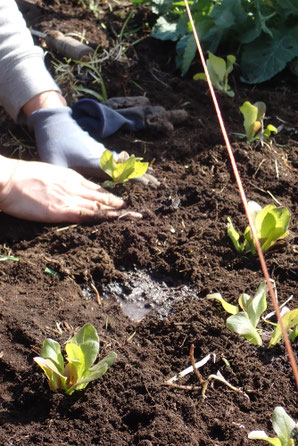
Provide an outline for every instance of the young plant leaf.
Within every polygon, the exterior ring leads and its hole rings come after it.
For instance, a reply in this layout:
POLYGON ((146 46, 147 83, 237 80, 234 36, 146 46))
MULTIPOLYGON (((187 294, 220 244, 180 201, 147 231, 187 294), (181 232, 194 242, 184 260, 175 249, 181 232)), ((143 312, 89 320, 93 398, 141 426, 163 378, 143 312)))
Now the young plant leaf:
POLYGON ((238 306, 233 305, 229 303, 223 299, 220 293, 212 293, 214 294, 209 294, 207 295, 207 299, 215 299, 221 302, 222 305, 225 310, 230 314, 234 315, 238 313, 239 311, 239 310, 238 306))
POLYGON ((110 352, 104 359, 100 361, 90 369, 84 373, 81 378, 66 391, 66 394, 70 395, 76 390, 81 390, 85 388, 88 384, 90 382, 104 375, 110 366, 113 365, 117 358, 116 354, 114 352, 110 352))
POLYGON ((239 242, 240 238, 240 234, 237 232, 232 223, 232 221, 230 217, 227 217, 228 222, 227 225, 227 233, 231 240, 235 248, 238 252, 242 252, 244 248, 244 244, 239 242))
POLYGON ((264 121, 266 110, 266 106, 264 102, 256 102, 255 104, 251 104, 249 101, 245 101, 240 108, 240 112, 242 113, 244 120, 244 126, 246 137, 247 143, 251 142, 255 140, 261 140, 268 139, 272 133, 278 133, 278 129, 271 124, 269 124, 264 130, 264 121))
POLYGON ((263 431, 253 431, 248 434, 248 439, 261 440, 265 440, 270 444, 274 446, 295 446, 295 441, 293 438, 292 434, 297 425, 294 421, 286 412, 280 405, 274 409, 272 417, 272 422, 273 428, 278 437, 271 438, 263 431))
MULTIPOLYGON (((207 67, 210 78, 213 86, 216 90, 226 93, 229 97, 234 97, 234 93, 231 88, 228 84, 228 75, 232 72, 234 64, 236 60, 235 56, 231 55, 227 55, 227 62, 222 58, 218 57, 214 55, 208 50, 208 58, 206 62, 207 67)), ((198 73, 193 76, 194 81, 200 79, 207 80, 205 73, 198 73)))
POLYGON ((233 316, 227 317, 226 324, 227 328, 236 333, 237 333, 255 345, 262 345, 262 340, 257 329, 257 325, 262 314, 267 309, 266 294, 267 288, 265 280, 259 286, 253 298, 244 293, 240 295, 238 302, 240 307, 243 311, 239 312, 239 308, 226 302, 219 293, 216 293, 207 295, 207 299, 215 299, 221 302, 222 305, 225 310, 233 316))
POLYGON ((34 360, 42 369, 44 371, 49 382, 49 386, 52 391, 56 391, 59 389, 66 389, 66 383, 67 377, 60 373, 58 369, 52 360, 43 358, 44 357, 35 357, 34 360))
MULTIPOLYGON (((133 155, 129 157, 129 158, 122 162, 116 162, 113 155, 110 151, 106 150, 103 154, 100 161, 100 167, 107 175, 111 177, 114 184, 123 183, 131 179, 136 178, 143 176, 146 172, 148 168, 149 162, 141 162, 142 158, 137 158, 133 155)), ((108 188, 110 182, 106 182, 105 184, 108 188)))
POLYGON ((113 172, 116 166, 116 162, 114 159, 112 152, 108 151, 110 150, 105 150, 100 160, 100 166, 101 168, 108 176, 113 177, 113 172))
MULTIPOLYGON (((277 207, 274 205, 268 205, 259 211, 255 208, 253 219, 258 239, 259 239, 263 253, 276 243, 276 241, 284 238, 289 235, 288 227, 290 218, 290 214, 287 208, 281 207, 277 207)), ((251 252, 252 254, 256 254, 256 251, 250 228, 248 225, 243 233, 244 241, 245 242, 239 243, 240 235, 233 226, 230 218, 228 216, 227 232, 234 246, 237 251, 251 252)))
POLYGON ((249 341, 255 345, 262 345, 262 340, 256 329, 253 325, 247 314, 248 313, 240 312, 235 315, 231 316, 226 320, 226 324, 227 328, 234 332, 239 334, 249 341))
MULTIPOLYGON (((295 339, 298 333, 298 309, 291 310, 293 311, 288 312, 282 317, 282 321, 287 332, 289 332, 292 328, 293 330, 291 334, 290 333, 291 341, 295 339)), ((280 323, 278 323, 275 328, 270 340, 269 347, 275 346, 278 342, 279 343, 282 338, 282 333, 280 323)))
POLYGON ((259 286, 253 298, 250 298, 247 294, 242 294, 239 299, 240 302, 241 300, 242 306, 239 301, 241 307, 247 314, 249 319, 254 327, 256 327, 262 314, 266 310, 267 306, 266 294, 267 288, 266 281, 263 281, 259 286), (244 299, 247 295, 248 299, 244 299), (245 304, 244 301, 245 300, 245 304))
POLYGON ((64 361, 59 343, 51 339, 45 339, 42 346, 41 351, 40 353, 42 357, 46 359, 50 359, 56 366, 57 367, 59 372, 63 372, 64 366, 64 361))

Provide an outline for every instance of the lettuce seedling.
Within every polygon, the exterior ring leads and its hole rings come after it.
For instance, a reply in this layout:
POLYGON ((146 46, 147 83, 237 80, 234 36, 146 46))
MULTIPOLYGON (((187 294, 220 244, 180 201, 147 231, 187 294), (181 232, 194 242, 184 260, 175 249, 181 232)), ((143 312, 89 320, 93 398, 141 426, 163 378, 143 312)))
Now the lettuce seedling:
POLYGON ((207 295, 207 299, 215 299, 221 302, 222 305, 225 310, 233 316, 227 317, 226 324, 227 328, 234 332, 239 334, 255 345, 262 345, 262 340, 257 329, 257 326, 261 316, 267 307, 266 293, 267 289, 266 281, 263 281, 258 288, 253 298, 246 293, 241 294, 238 300, 238 304, 243 311, 240 311, 238 306, 232 305, 225 301, 222 297, 220 293, 216 293, 207 295))
MULTIPOLYGON (((235 56, 231 55, 227 55, 227 62, 222 58, 218 57, 214 55, 208 50, 208 58, 206 63, 211 81, 214 88, 226 94, 231 97, 234 97, 235 94, 228 83, 228 75, 232 72, 234 64, 236 60, 235 56)), ((205 73, 198 73, 193 76, 194 80, 202 79, 206 81, 207 79, 205 73)))
MULTIPOLYGON (((294 341, 298 335, 298 309, 293 310, 286 313, 282 316, 282 321, 286 331, 289 332, 289 336, 290 340, 294 341)), ((282 333, 280 323, 278 323, 275 328, 270 340, 269 345, 269 347, 275 346, 282 338, 282 333)))
MULTIPOLYGON (((281 240, 289 235, 288 226, 289 224, 290 214, 288 209, 284 207, 277 207, 274 205, 268 205, 262 208, 254 201, 248 203, 249 207, 249 211, 252 217, 260 244, 263 252, 267 251, 271 246, 275 244, 277 240, 281 240)), ((229 216, 228 218, 227 233, 232 241, 236 250, 240 252, 249 252, 253 254, 256 254, 255 246, 251 232, 250 227, 247 226, 242 237, 235 229, 229 216)))
POLYGON ((39 357, 35 357, 34 360, 42 369, 46 374, 51 391, 63 390, 69 396, 76 390, 82 390, 92 381, 103 375, 116 360, 116 354, 112 351, 102 360, 94 364, 98 356, 99 348, 99 340, 98 335, 94 327, 90 324, 86 324, 79 332, 66 343, 65 348, 67 356, 67 363, 64 367, 64 359, 61 352, 61 348, 58 342, 48 338, 44 340, 39 357))
POLYGON ((275 432, 277 436, 273 438, 268 436, 264 431, 251 431, 248 435, 248 439, 258 440, 262 440, 267 441, 270 445, 277 446, 296 446, 297 442, 298 425, 286 412, 280 405, 274 409, 272 417, 272 425, 275 432))
MULTIPOLYGON (((257 102, 252 105, 248 100, 240 107, 240 111, 244 118, 244 126, 247 143, 257 140, 263 141, 269 139, 272 133, 278 133, 278 129, 271 124, 264 128, 264 120, 266 112, 266 106, 264 102, 257 102)), ((242 133, 237 135, 242 136, 242 133)))
POLYGON ((105 181, 104 186, 107 187, 114 187, 118 183, 122 183, 126 182, 131 179, 140 177, 144 175, 147 171, 148 167, 148 162, 141 162, 142 158, 138 158, 133 155, 122 158, 121 155, 117 161, 115 160, 113 154, 109 150, 105 150, 100 160, 100 167, 106 174, 112 178, 112 181, 105 181))

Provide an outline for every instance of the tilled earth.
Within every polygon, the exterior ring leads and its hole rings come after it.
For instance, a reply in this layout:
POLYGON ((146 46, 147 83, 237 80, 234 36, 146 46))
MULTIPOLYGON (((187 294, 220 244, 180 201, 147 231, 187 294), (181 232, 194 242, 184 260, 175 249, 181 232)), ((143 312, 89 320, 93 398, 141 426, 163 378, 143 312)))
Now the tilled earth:
MULTIPOLYGON (((272 434, 271 417, 275 406, 283 406, 293 418, 297 418, 297 394, 292 370, 283 343, 269 350, 268 343, 272 327, 262 324, 263 347, 256 347, 224 328, 226 315, 219 303, 205 299, 209 292, 218 292, 234 304, 242 291, 253 295, 263 278, 257 257, 236 254, 226 234, 226 220, 229 215, 237 227, 244 230, 246 223, 237 188, 206 84, 192 81, 192 74, 201 70, 198 61, 184 79, 175 70, 173 45, 151 39, 145 25, 153 20, 147 10, 139 10, 132 16, 129 29, 138 30, 125 38, 125 54, 117 60, 111 56, 100 67, 109 97, 142 94, 146 94, 152 102, 168 109, 185 108, 190 119, 169 135, 119 132, 105 141, 106 146, 116 151, 127 150, 152 163, 161 186, 155 190, 133 182, 117 187, 115 193, 126 198, 131 208, 143 212, 144 218, 139 221, 116 220, 92 225, 44 225, 22 221, 0 214, 1 253, 18 256, 19 261, 2 261, 0 267, 0 399, 0 443, 5 446, 25 445, 210 446, 234 446, 254 444, 246 438, 249 431, 259 429, 272 434), (41 372, 33 361, 45 337, 50 337, 63 344, 76 330, 90 321, 99 332, 102 356, 114 349, 119 358, 105 376, 70 397, 51 392, 41 372), (192 372, 171 386, 166 382, 191 364, 189 354, 192 343, 196 361, 211 353, 211 360, 200 369, 204 380, 219 371, 238 391, 212 380, 202 401, 200 383, 192 372), (46 266, 59 274, 54 276, 45 273, 46 266)), ((265 256, 270 275, 276 282, 280 303, 291 296, 290 309, 297 308, 297 255, 298 81, 286 71, 266 84, 252 86, 239 83, 237 69, 231 83, 236 94, 234 99, 217 94, 248 198, 264 205, 278 201, 291 211, 290 236, 265 256), (243 131, 239 107, 245 100, 266 102, 270 123, 284 128, 269 144, 246 144, 233 133, 243 131)), ((84 32, 91 45, 109 51, 114 48, 130 7, 124 2, 101 2, 98 17, 75 2, 61 1, 21 2, 28 25, 45 32, 51 29, 84 32)), ((24 129, 18 128, 2 110, 0 136, 3 155, 36 160, 33 137, 24 129)), ((70 104, 75 98, 71 85, 74 81, 94 89, 91 76, 74 70, 57 79, 70 104)), ((56 77, 51 56, 47 54, 47 62, 56 77)))

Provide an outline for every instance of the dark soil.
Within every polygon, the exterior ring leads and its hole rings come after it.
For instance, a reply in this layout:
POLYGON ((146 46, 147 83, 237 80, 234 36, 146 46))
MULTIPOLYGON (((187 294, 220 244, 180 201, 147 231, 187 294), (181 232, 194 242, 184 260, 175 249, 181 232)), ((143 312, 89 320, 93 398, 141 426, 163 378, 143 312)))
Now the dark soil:
MULTIPOLYGON (((100 67, 109 97, 146 94, 152 102, 168 108, 185 108, 189 113, 190 119, 167 136, 143 132, 136 134, 120 132, 105 141, 106 146, 118 151, 125 150, 154 162, 154 170, 162 185, 157 189, 146 188, 135 182, 115 188, 116 194, 126 197, 131 207, 144 213, 142 221, 118 220, 83 226, 45 225, 22 221, 0 214, 1 253, 19 256, 19 262, 1 261, 0 364, 1 425, 0 442, 4 446, 32 445, 203 446, 235 446, 253 444, 247 437, 249 430, 260 429, 272 434, 271 417, 275 406, 283 406, 293 418, 297 418, 297 394, 292 370, 283 343, 269 350, 268 338, 271 327, 263 324, 264 346, 256 347, 224 328, 226 315, 219 303, 205 299, 209 292, 219 292, 230 302, 236 303, 240 292, 254 293, 263 278, 258 258, 235 252, 226 234, 226 217, 231 216, 238 228, 244 229, 246 223, 240 198, 206 84, 192 81, 192 74, 201 70, 198 61, 185 78, 181 78, 174 65, 175 52, 172 44, 153 40, 145 24, 152 21, 149 11, 139 10, 132 18, 128 28, 139 31, 125 37, 126 52, 123 60, 109 59, 100 67), (102 378, 70 396, 51 392, 41 371, 33 361, 45 337, 51 337, 62 343, 87 322, 92 323, 99 332, 102 356, 113 350, 119 355, 116 363, 102 378), (177 382, 180 388, 166 385, 167 380, 190 365, 190 344, 194 344, 196 361, 213 352, 214 358, 200 369, 204 379, 218 371, 235 387, 245 392, 246 396, 214 380, 207 390, 206 399, 202 401, 199 382, 193 373, 177 382), (113 292, 118 287, 128 299, 134 290, 134 276, 144 278, 144 305, 150 308, 148 288, 153 299, 162 290, 164 302, 159 301, 139 322, 125 315, 113 292), (102 295, 111 295, 99 305, 94 288, 102 295), (54 277, 43 272, 47 266, 60 274, 54 277), (139 39, 138 45, 128 45, 139 39)), ((275 202, 273 197, 291 211, 290 236, 265 256, 270 275, 276 282, 281 303, 293 294, 290 309, 297 308, 297 255, 298 81, 286 71, 266 84, 252 86, 239 83, 237 69, 231 83, 236 94, 234 99, 218 94, 220 105, 248 197, 264 205, 275 202), (268 144, 245 144, 233 134, 242 131, 242 119, 238 108, 245 100, 266 102, 269 121, 277 126, 283 123, 285 128, 268 144)), ((28 24, 40 30, 84 31, 91 45, 107 49, 113 48, 130 9, 125 2, 100 2, 100 17, 68 0, 21 2, 28 24)), ((18 128, 2 110, 0 135, 3 154, 30 159, 36 158, 33 139, 26 131, 18 128)), ((70 102, 74 99, 71 84, 75 80, 93 88, 91 75, 79 78, 75 68, 72 75, 60 78, 60 86, 70 102)), ((48 54, 47 62, 52 71, 51 58, 48 54)))

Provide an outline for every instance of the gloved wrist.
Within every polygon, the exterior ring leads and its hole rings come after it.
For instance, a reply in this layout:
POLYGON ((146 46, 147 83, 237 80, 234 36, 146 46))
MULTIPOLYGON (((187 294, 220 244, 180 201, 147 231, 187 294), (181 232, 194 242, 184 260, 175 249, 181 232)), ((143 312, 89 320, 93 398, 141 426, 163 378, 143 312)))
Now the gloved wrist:
POLYGON ((36 141, 39 155, 41 160, 49 163, 66 167, 70 167, 84 173, 99 176, 100 170, 100 159, 105 149, 103 145, 91 138, 87 132, 83 131, 72 117, 72 110, 68 107, 56 108, 40 109, 32 113, 27 120, 28 127, 34 131, 36 141))

